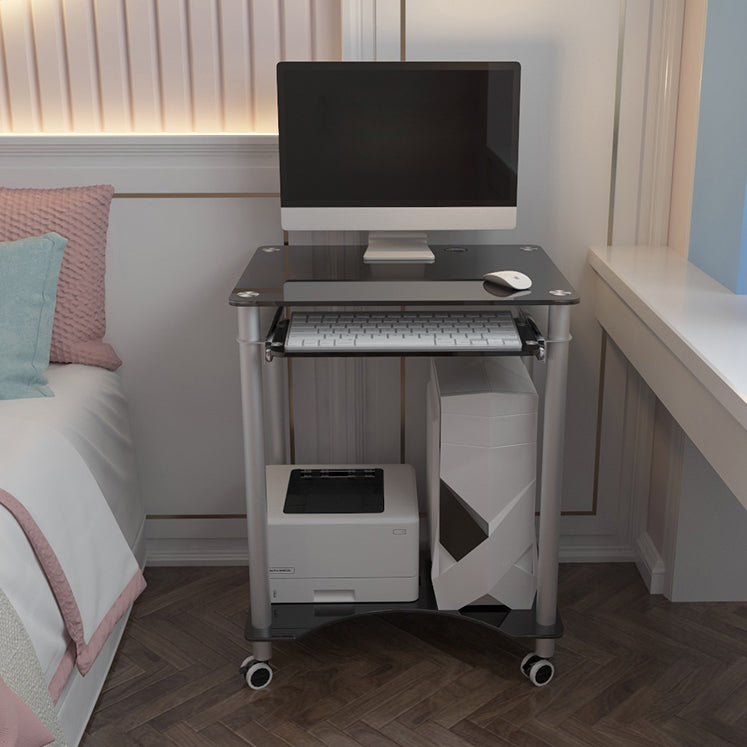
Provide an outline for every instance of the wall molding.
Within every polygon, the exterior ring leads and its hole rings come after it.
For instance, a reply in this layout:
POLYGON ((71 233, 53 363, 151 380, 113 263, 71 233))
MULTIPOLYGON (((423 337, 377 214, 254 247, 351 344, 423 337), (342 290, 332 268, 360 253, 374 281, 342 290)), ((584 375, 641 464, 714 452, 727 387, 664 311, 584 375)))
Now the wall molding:
POLYGON ((636 566, 650 594, 662 594, 666 591, 667 573, 666 566, 653 541, 647 532, 643 533, 636 541, 635 546, 636 555, 635 560, 636 566))
POLYGON ((678 92, 675 150, 674 155, 668 245, 684 258, 688 257, 695 171, 695 162, 699 121, 702 67, 704 55, 707 9, 707 0, 687 0, 683 24, 681 65, 678 92))
POLYGON ((346 0, 341 4, 342 22, 342 59, 346 61, 391 60, 400 60, 404 46, 402 37, 403 25, 402 0, 346 0))
POLYGON ((0 134, 0 155, 7 156, 35 157, 40 155, 83 156, 150 155, 155 154, 174 155, 204 155, 236 153, 240 154, 277 152, 278 135, 273 133, 250 133, 241 135, 224 133, 204 134, 102 134, 82 135, 72 133, 54 135, 44 134, 28 135, 0 134))
MULTIPOLYGON (((647 85, 640 190, 638 200, 638 224, 636 228, 636 243, 645 246, 667 245, 669 230, 671 206, 682 38, 685 11, 683 0, 664 0, 660 3, 652 3, 647 85)), ((621 456, 621 473, 633 475, 629 495, 620 497, 630 501, 630 536, 633 543, 636 566, 651 595, 665 593, 669 583, 667 565, 646 529, 649 507, 653 428, 656 399, 633 367, 629 365, 626 385, 631 401, 633 422, 627 440, 627 447, 621 456)))
POLYGON ((276 134, 223 135, 191 135, 0 135, 0 159, 3 163, 3 185, 11 187, 40 187, 77 186, 101 183, 113 183, 117 192, 147 194, 246 194, 251 193, 275 195, 279 192, 278 145, 276 134))
POLYGON ((668 469, 665 500, 665 521, 662 554, 666 572, 662 581, 663 588, 661 592, 671 600, 674 584, 674 570, 676 559, 676 549, 678 529, 685 442, 685 433, 667 410, 665 417, 669 418, 669 438, 668 469))
MULTIPOLYGON (((627 217, 631 225, 615 231, 629 241, 645 246, 666 245, 669 229, 678 99, 678 88, 685 7, 685 0, 664 0, 650 3, 648 9, 648 38, 646 68, 641 70, 645 87, 643 100, 639 104, 643 118, 640 154, 630 153, 631 157, 640 156, 640 166, 636 169, 619 170, 618 175, 625 183, 628 195, 632 189, 638 190, 634 200, 628 199, 629 209, 622 204, 616 205, 621 217, 627 217)), ((646 530, 648 511, 655 397, 629 363, 624 382, 617 382, 618 391, 609 394, 625 398, 622 447, 616 465, 610 465, 621 477, 618 495, 621 521, 627 516, 626 537, 637 566, 651 593, 663 593, 665 584, 665 564, 646 530)), ((640 25, 639 9, 629 6, 629 11, 636 14, 640 25)))
POLYGON ((342 21, 342 58, 346 61, 376 60, 376 0, 348 0, 341 5, 342 21))
POLYGON ((588 563, 611 562, 635 562, 636 556, 633 547, 627 544, 620 544, 614 539, 608 544, 600 542, 601 538, 594 538, 594 544, 588 544, 588 538, 581 538, 561 535, 559 549, 559 562, 564 563, 588 563))
MULTIPOLYGON (((656 399, 653 393, 625 358, 627 367, 626 378, 626 410, 624 448, 621 458, 623 471, 628 477, 625 481, 626 493, 630 507, 629 512, 628 535, 633 546, 638 548, 642 536, 647 536, 648 510, 651 487, 652 456, 656 399)), ((649 536, 648 541, 653 545, 649 536)))
POLYGON ((669 225, 677 116, 678 90, 684 18, 684 0, 663 0, 651 4, 651 29, 649 47, 647 93, 642 164, 641 186, 639 196, 639 222, 635 244, 647 246, 667 245, 669 225))
POLYGON ((146 566, 248 566, 248 559, 247 538, 215 538, 149 539, 146 544, 146 566))
POLYGON ((160 517, 151 515, 146 518, 146 564, 166 566, 185 565, 245 565, 248 561, 246 516, 232 515, 217 516, 213 515, 169 515, 160 517))

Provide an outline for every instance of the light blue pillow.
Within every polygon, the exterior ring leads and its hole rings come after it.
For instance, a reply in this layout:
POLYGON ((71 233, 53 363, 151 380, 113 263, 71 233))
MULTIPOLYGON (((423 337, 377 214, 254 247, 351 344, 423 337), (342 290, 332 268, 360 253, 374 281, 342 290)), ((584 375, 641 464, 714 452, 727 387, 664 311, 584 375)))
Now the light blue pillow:
POLYGON ((28 398, 54 395, 47 384, 46 371, 48 366, 58 278, 63 254, 67 240, 55 232, 43 236, 27 238, 9 242, 0 242, 0 399, 28 398))

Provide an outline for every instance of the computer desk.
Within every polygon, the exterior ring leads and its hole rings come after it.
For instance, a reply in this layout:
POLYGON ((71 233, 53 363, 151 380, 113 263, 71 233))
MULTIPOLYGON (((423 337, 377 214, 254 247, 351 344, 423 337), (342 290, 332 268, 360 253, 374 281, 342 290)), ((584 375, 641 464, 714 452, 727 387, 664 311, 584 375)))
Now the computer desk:
MULTIPOLYGON (((525 343, 523 351, 502 354, 535 356, 546 366, 542 436, 542 466, 538 481, 540 504, 536 601, 533 611, 506 610, 490 615, 469 613, 468 609, 451 612, 492 625, 510 636, 536 638, 535 658, 547 659, 553 655, 555 639, 563 633, 557 610, 558 541, 560 516, 566 391, 571 306, 579 302, 578 295, 541 247, 534 245, 472 245, 432 246, 437 261, 427 265, 363 264, 363 246, 259 246, 230 296, 229 303, 237 309, 238 318, 250 583, 250 611, 245 634, 252 643, 252 655, 242 668, 271 660, 271 640, 298 636, 322 621, 303 612, 318 605, 271 605, 267 555, 267 516, 264 443, 265 425, 274 454, 286 462, 283 424, 287 391, 278 385, 269 386, 266 406, 263 400, 263 360, 282 354, 282 312, 293 307, 462 307, 516 306, 522 310, 519 328, 525 343), (520 270, 534 280, 530 290, 513 293, 481 281, 484 273, 504 269, 520 270), (265 306, 276 310, 270 334, 262 334, 259 311, 265 306), (532 306, 547 308, 547 326, 544 335, 530 317, 532 306)), ((321 618, 328 621, 351 614, 392 610, 436 610, 428 584, 416 603, 359 604, 321 618)), ((251 687, 264 687, 272 673, 267 664, 256 685, 246 676, 251 687)), ((393 354, 384 351, 366 356, 393 354)))

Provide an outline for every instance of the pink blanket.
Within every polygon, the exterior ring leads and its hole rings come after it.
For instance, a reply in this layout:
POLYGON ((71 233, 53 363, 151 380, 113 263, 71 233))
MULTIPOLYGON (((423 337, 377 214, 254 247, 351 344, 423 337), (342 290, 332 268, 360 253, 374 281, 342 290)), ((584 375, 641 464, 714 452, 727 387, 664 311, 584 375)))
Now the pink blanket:
POLYGON ((30 543, 43 569, 60 610, 68 633, 72 642, 69 652, 62 660, 50 684, 50 691, 54 700, 56 700, 71 670, 71 664, 77 666, 81 674, 85 675, 90 668, 104 643, 119 619, 144 589, 146 584, 142 572, 138 569, 116 599, 89 638, 85 639, 81 613, 69 582, 51 545, 29 512, 14 496, 0 488, 0 502, 16 519, 30 543))
POLYGON ((66 436, 54 427, 9 415, 0 420, 0 584, 29 634, 54 700, 58 698, 75 665, 83 675, 88 671, 114 625, 146 585, 137 562, 96 480, 84 459, 66 436))

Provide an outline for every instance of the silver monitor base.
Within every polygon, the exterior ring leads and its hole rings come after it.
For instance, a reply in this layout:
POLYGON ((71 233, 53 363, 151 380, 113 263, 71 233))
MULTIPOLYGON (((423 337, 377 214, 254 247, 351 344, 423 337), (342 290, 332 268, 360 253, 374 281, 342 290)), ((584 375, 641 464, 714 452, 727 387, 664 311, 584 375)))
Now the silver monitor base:
POLYGON ((427 234, 423 232, 369 232, 369 240, 367 248, 363 256, 364 263, 396 263, 427 264, 435 262, 435 257, 427 242, 427 234))

